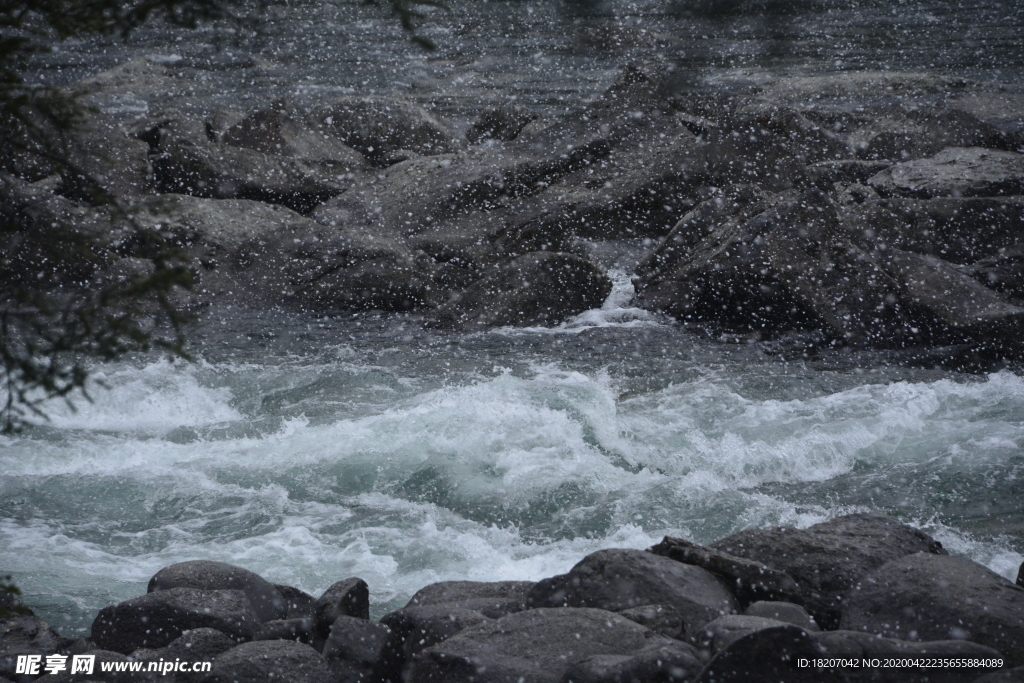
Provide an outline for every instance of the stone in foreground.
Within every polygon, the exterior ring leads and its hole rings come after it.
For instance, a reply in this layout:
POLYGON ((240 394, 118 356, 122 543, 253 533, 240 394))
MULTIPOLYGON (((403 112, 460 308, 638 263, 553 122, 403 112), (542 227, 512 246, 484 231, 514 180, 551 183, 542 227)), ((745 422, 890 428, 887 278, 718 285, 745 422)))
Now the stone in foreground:
POLYGON ((246 569, 221 562, 198 560, 174 564, 158 571, 149 582, 147 592, 183 587, 207 590, 225 589, 243 591, 250 602, 261 622, 285 618, 287 611, 286 602, 274 586, 258 575, 246 569))
POLYGON ((334 678, 324 658, 310 646, 288 641, 259 641, 241 645, 214 658, 211 672, 201 679, 201 683, 287 683, 334 683, 334 678))

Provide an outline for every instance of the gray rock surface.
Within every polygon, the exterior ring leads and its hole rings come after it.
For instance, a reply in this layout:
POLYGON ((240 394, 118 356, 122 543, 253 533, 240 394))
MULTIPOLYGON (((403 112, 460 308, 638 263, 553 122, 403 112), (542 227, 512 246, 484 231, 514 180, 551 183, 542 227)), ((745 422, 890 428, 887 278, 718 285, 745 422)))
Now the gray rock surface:
POLYGON ((246 643, 215 657, 211 671, 201 679, 202 683, 277 683, 284 681, 291 683, 336 683, 325 659, 310 646, 299 643, 278 640, 246 643))
POLYGON ((335 619, 341 616, 348 616, 363 619, 369 619, 369 589, 365 581, 356 577, 352 577, 332 584, 317 600, 314 609, 315 629, 322 634, 328 634, 335 619))
POLYGON ((338 681, 363 681, 372 680, 374 671, 379 669, 385 648, 391 632, 386 625, 350 616, 340 616, 334 620, 330 630, 330 634, 321 651, 338 681))
POLYGON ((447 581, 428 585, 415 593, 405 608, 411 607, 443 604, 456 608, 476 610, 488 618, 498 618, 527 608, 527 597, 536 582, 520 581, 486 582, 462 581, 447 581))
POLYGON ((275 587, 257 574, 246 569, 225 563, 203 560, 198 560, 174 564, 160 570, 150 580, 146 591, 151 592, 183 587, 206 590, 225 589, 242 591, 248 599, 260 620, 265 621, 284 618, 287 612, 286 603, 275 587))
POLYGON ((682 643, 648 648, 633 656, 615 655, 594 655, 572 666, 563 676, 560 683, 681 683, 692 680, 703 668, 704 663, 697 652, 691 647, 682 643))
POLYGON ((409 607, 387 614, 379 622, 391 630, 376 672, 380 680, 395 683, 403 683, 403 672, 416 654, 427 648, 444 641, 465 629, 476 626, 489 620, 480 611, 457 607, 446 603, 409 607))
POLYGON ((579 313, 600 306, 611 291, 612 285, 608 276, 590 262, 571 254, 544 251, 526 254, 491 272, 438 308, 435 315, 439 325, 464 330, 476 330, 502 326, 554 326, 579 313))
POLYGON ((92 624, 92 639, 99 648, 127 654, 141 648, 162 648, 188 630, 208 627, 220 631, 239 642, 249 640, 258 632, 260 621, 245 593, 240 590, 205 590, 180 587, 160 590, 102 609, 92 624))
POLYGON ((744 615, 762 617, 796 625, 809 631, 819 631, 820 629, 815 621, 805 610, 802 606, 786 602, 776 601, 758 601, 748 606, 744 611, 744 615))
POLYGON ((259 630, 253 638, 254 641, 269 640, 288 640, 310 644, 314 644, 314 635, 316 631, 312 617, 299 617, 296 618, 266 621, 261 626, 259 630))
POLYGON ((694 544, 682 539, 667 536, 649 550, 654 553, 683 563, 701 567, 721 578, 730 586, 742 606, 746 606, 758 600, 788 600, 802 602, 802 591, 793 578, 761 563, 730 555, 724 552, 694 544))
POLYGON ((758 561, 792 576, 805 592, 805 608, 823 630, 837 628, 845 598, 863 576, 891 560, 918 552, 945 553, 940 544, 923 532, 885 517, 856 514, 838 518, 803 529, 777 527, 742 531, 714 543, 709 547, 742 557, 758 561))
POLYGON ((976 147, 961 148, 957 147, 945 149, 933 157, 900 163, 869 178, 868 183, 884 196, 901 196, 922 198, 941 197, 957 197, 1017 195, 1024 194, 1024 154, 976 147))
POLYGON ((619 615, 644 626, 659 634, 676 639, 682 639, 684 635, 683 631, 684 625, 682 616, 676 608, 668 605, 646 605, 618 611, 619 615))
POLYGON ((388 165, 407 156, 409 152, 421 155, 435 155, 458 151, 464 144, 452 129, 421 106, 399 98, 377 97, 346 97, 333 100, 319 107, 311 114, 311 118, 328 134, 362 153, 377 164, 388 165))
POLYGON ((274 586, 285 601, 287 610, 285 618, 290 619, 305 617, 312 617, 315 608, 316 598, 302 590, 288 585, 274 584, 274 586))
MULTIPOLYGON (((95 657, 93 673, 87 674, 83 672, 71 673, 71 657, 68 658, 66 670, 58 673, 44 675, 34 680, 46 683, 86 683, 98 681, 102 683, 153 683, 162 679, 166 681, 168 679, 155 672, 136 672, 120 671, 102 672, 102 663, 125 663, 139 660, 134 657, 106 650, 91 650, 83 654, 95 657)), ((176 676, 173 680, 177 681, 176 676)))
POLYGON ((982 644, 1000 651, 1012 666, 1024 665, 1024 589, 967 558, 917 553, 890 561, 860 578, 859 585, 849 592, 840 623, 840 628, 878 634, 886 637, 919 640, 963 639, 982 644))
POLYGON ((573 665, 593 655, 633 655, 648 647, 673 646, 673 642, 633 622, 603 610, 581 608, 540 608, 512 614, 495 621, 485 621, 413 656, 407 679, 408 683, 425 683, 430 682, 461 683, 484 680, 496 683, 514 683, 521 680, 531 683, 558 683, 573 665))
POLYGON ((715 655, 724 650, 731 644, 741 638, 757 631, 782 626, 786 623, 774 619, 754 616, 740 615, 725 615, 706 624, 697 632, 691 636, 692 642, 701 650, 715 655))
POLYGON ((610 549, 592 553, 579 562, 566 574, 539 581, 528 598, 533 607, 588 607, 616 611, 653 604, 669 605, 679 611, 687 635, 719 616, 738 612, 739 604, 723 582, 704 569, 638 550, 610 549))

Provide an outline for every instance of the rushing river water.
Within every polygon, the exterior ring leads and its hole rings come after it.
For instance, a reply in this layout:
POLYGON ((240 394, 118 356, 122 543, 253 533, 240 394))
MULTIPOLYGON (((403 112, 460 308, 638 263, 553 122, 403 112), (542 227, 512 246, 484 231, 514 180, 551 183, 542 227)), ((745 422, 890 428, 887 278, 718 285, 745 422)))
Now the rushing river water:
MULTIPOLYGON (((316 594, 338 579, 357 574, 369 583, 376 616, 395 608, 426 583, 448 579, 537 579, 564 571, 587 553, 603 547, 647 547, 669 533, 705 543, 747 527, 775 524, 804 526, 856 510, 888 514, 924 528, 947 546, 1011 578, 1024 555, 1024 378, 1006 371, 984 376, 960 375, 882 353, 835 351, 804 357, 798 345, 726 343, 628 306, 631 285, 625 267, 608 302, 555 329, 501 330, 467 336, 424 331, 414 318, 363 316, 318 318, 229 310, 210 311, 193 337, 194 363, 147 357, 95 368, 94 403, 48 406, 52 420, 0 441, 0 569, 13 574, 29 604, 66 635, 85 632, 99 607, 141 593, 157 568, 198 557, 232 562, 316 594)), ((805 13, 706 16, 652 4, 579 6, 531 2, 484 3, 431 14, 422 31, 441 46, 436 54, 418 51, 372 7, 299 2, 273 6, 256 20, 220 24, 197 34, 147 27, 126 44, 82 41, 40 59, 39 80, 66 82, 140 55, 178 64, 196 80, 195 109, 255 107, 281 95, 310 101, 345 92, 403 92, 464 123, 483 105, 511 98, 542 114, 560 111, 600 92, 628 59, 670 59, 692 80, 761 79, 775 73, 823 73, 841 69, 922 69, 1020 83, 1024 65, 1021 9, 1014 3, 825 4, 805 13)), ((136 116, 167 105, 157 97, 113 104, 136 116)))

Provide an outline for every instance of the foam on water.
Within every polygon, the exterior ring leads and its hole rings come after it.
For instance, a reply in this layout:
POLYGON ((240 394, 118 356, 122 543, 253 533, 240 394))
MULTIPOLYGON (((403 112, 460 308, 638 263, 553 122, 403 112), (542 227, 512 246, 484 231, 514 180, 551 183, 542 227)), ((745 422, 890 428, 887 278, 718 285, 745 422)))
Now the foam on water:
POLYGON ((588 552, 604 547, 647 547, 669 532, 704 544, 740 529, 771 524, 808 525, 854 511, 891 513, 934 532, 948 547, 1010 577, 1020 562, 1021 538, 1012 530, 1001 535, 959 508, 964 502, 947 492, 948 482, 984 481, 993 472, 1010 472, 999 495, 1012 497, 1024 442, 1024 379, 1004 372, 979 381, 906 381, 868 385, 853 377, 838 391, 795 380, 785 391, 764 381, 775 369, 700 367, 692 379, 644 392, 623 391, 630 378, 616 370, 580 371, 546 362, 517 372, 476 370, 445 380, 407 373, 409 364, 379 365, 347 352, 328 360, 238 364, 123 364, 106 370, 106 390, 76 413, 55 411, 52 424, 0 439, 0 566, 13 573, 35 607, 66 629, 85 629, 99 607, 144 591, 147 579, 163 565, 200 557, 231 562, 315 593, 344 576, 359 575, 370 583, 375 614, 392 609, 429 581, 535 579, 565 571, 588 552), (906 477, 909 508, 877 496, 878 487, 897 486, 906 477))

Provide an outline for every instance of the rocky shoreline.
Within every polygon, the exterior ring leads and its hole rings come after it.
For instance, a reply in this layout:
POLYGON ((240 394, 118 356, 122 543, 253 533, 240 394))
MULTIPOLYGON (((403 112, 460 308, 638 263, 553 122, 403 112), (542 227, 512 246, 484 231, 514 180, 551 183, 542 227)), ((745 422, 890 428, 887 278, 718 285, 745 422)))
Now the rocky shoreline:
MULTIPOLYGON (((304 109, 282 100, 248 112, 168 110, 136 120, 100 106, 69 143, 75 165, 101 181, 136 223, 158 229, 183 252, 199 283, 180 303, 199 311, 214 301, 333 314, 369 310, 412 312, 430 326, 473 332, 498 326, 556 325, 602 303, 612 283, 588 249, 642 239, 650 249, 635 270, 633 305, 712 331, 755 341, 806 332, 811 347, 844 346, 890 349, 947 346, 989 368, 1024 358, 1018 339, 1024 320, 1024 95, 1005 85, 925 74, 853 73, 682 91, 669 67, 628 66, 603 97, 549 121, 510 105, 488 110, 464 133, 413 102, 396 97, 340 97, 304 109)), ((54 175, 44 158, 4 157, 0 185, 4 211, 33 226, 26 247, 52 239, 53 225, 71 222, 101 241, 99 262, 66 265, 53 287, 134 278, 145 268, 115 211, 85 202, 73 177, 54 175)), ((173 65, 140 59, 77 84, 96 102, 188 90, 173 65)))
POLYGON ((292 587, 272 584, 251 571, 223 563, 198 560, 167 566, 152 577, 145 595, 100 610, 89 638, 65 639, 36 616, 20 616, 0 622, 0 681, 161 680, 209 683, 258 683, 285 680, 295 683, 509 683, 624 683, 742 681, 973 681, 988 683, 1024 681, 1024 565, 1015 584, 966 558, 951 556, 929 535, 889 518, 857 514, 799 529, 775 527, 742 531, 705 547, 669 536, 649 550, 605 549, 584 557, 568 573, 535 582, 441 582, 422 587, 403 608, 371 621, 368 584, 356 577, 339 580, 317 598, 292 587), (97 662, 213 661, 209 673, 118 673, 26 675, 15 673, 17 655, 95 655, 97 662), (796 668, 799 657, 907 658, 915 656, 1002 659, 1001 671, 955 668, 796 668))

